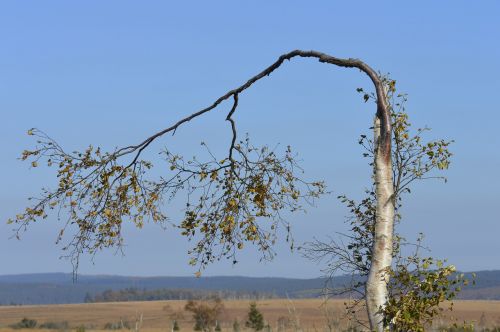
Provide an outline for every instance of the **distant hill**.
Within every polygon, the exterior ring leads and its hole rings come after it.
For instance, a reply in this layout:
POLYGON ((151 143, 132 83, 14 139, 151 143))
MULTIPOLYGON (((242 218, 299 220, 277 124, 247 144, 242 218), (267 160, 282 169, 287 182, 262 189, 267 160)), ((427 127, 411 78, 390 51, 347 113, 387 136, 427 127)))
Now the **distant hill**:
MULTIPOLYGON (((19 304, 47 304, 80 303, 84 302, 86 297, 91 298, 101 294, 107 290, 122 290, 128 288, 143 290, 196 290, 197 296, 204 292, 223 291, 227 294, 232 294, 243 297, 250 297, 262 294, 267 296, 299 298, 319 296, 326 282, 326 278, 303 279, 281 278, 260 278, 232 276, 228 277, 139 277, 96 275, 78 275, 78 280, 74 282, 71 274, 63 273, 46 273, 42 274, 0 275, 0 305, 19 304)), ((478 271, 476 279, 476 285, 467 287, 463 292, 461 298, 466 299, 477 299, 500 300, 500 271, 478 271)), ((332 283, 335 287, 339 287, 347 283, 350 277, 335 277, 332 283)), ((184 297, 187 292, 177 292, 184 297)), ((470 276, 471 272, 465 274, 470 276)))
POLYGON ((298 295, 305 292, 319 293, 324 286, 326 280, 321 278, 311 279, 265 278, 237 277, 139 277, 117 276, 85 275, 79 275, 77 281, 73 282, 72 275, 63 273, 49 273, 45 274, 0 275, 0 304, 45 304, 68 303, 82 303, 87 295, 92 297, 108 290, 119 290, 129 288, 144 290, 169 289, 184 290, 229 291, 249 294, 253 293, 263 293, 277 297, 307 297, 312 295, 298 295))

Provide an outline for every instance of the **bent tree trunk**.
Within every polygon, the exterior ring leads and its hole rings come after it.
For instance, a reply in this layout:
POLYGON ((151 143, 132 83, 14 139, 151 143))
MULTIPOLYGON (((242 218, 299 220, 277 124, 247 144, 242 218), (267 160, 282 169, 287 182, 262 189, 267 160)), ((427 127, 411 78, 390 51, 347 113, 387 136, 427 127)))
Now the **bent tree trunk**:
MULTIPOLYGON (((91 147, 86 153, 91 166, 78 160, 74 163, 72 157, 51 142, 44 148, 34 152, 26 151, 23 155, 23 159, 48 152, 68 163, 68 170, 58 171, 65 174, 61 181, 73 180, 74 174, 80 174, 90 168, 90 174, 95 174, 95 192, 99 195, 110 194, 113 185, 118 186, 115 193, 121 193, 120 189, 122 181, 129 181, 130 173, 134 175, 135 185, 137 180, 134 169, 146 167, 139 158, 142 152, 156 139, 168 133, 174 134, 180 126, 216 108, 224 101, 234 99, 233 106, 225 119, 231 123, 233 135, 228 160, 232 160, 232 152, 234 148, 236 133, 234 121, 231 117, 237 108, 239 95, 258 81, 270 75, 284 63, 296 57, 316 59, 320 62, 346 68, 357 68, 368 76, 374 85, 377 97, 377 110, 375 120, 375 152, 374 173, 376 185, 376 218, 374 228, 374 245, 372 249, 372 263, 366 286, 366 300, 371 330, 383 331, 383 314, 381 310, 387 301, 387 286, 388 278, 387 269, 391 266, 392 254, 392 241, 394 217, 394 205, 391 160, 391 119, 383 79, 367 64, 357 59, 343 59, 316 51, 294 50, 281 56, 272 64, 240 86, 227 92, 208 106, 178 121, 172 125, 154 134, 138 144, 124 147, 94 159, 90 159, 91 147), (121 172, 115 172, 116 160, 127 156, 132 158, 131 162, 127 161, 121 172), (102 176, 110 181, 101 185, 99 180, 102 176)), ((130 216, 130 208, 123 209, 121 205, 113 206, 116 201, 120 202, 120 197, 101 199, 95 204, 91 204, 91 211, 86 211, 83 219, 72 220, 80 225, 79 231, 69 245, 74 250, 71 257, 78 263, 79 254, 85 250, 90 251, 102 246, 109 247, 110 244, 102 245, 101 239, 109 240, 112 245, 121 241, 114 242, 116 233, 108 231, 116 225, 109 222, 130 216), (96 216, 100 216, 101 226, 107 227, 95 227, 96 216)), ((26 228, 28 223, 43 216, 46 208, 56 200, 56 204, 66 204, 65 198, 73 195, 74 187, 83 182, 62 182, 62 187, 54 192, 50 193, 16 219, 20 229, 26 228)), ((88 190, 88 185, 79 189, 87 194, 88 190)), ((155 205, 153 210, 147 206, 148 211, 157 213, 155 205)), ((159 205, 158 195, 152 201, 159 205)))

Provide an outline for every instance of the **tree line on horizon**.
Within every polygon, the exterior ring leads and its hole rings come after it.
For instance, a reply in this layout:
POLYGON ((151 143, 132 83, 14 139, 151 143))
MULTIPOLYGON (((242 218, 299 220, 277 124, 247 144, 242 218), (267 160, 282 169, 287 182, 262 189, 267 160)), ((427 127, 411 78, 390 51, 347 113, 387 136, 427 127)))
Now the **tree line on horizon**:
POLYGON ((84 301, 86 303, 113 302, 144 301, 177 300, 208 300, 218 298, 228 300, 257 300, 279 298, 275 293, 256 291, 242 291, 220 290, 215 291, 209 290, 187 289, 169 289, 165 288, 152 290, 148 289, 142 289, 132 287, 128 288, 116 290, 109 289, 93 295, 89 293, 86 294, 84 301))

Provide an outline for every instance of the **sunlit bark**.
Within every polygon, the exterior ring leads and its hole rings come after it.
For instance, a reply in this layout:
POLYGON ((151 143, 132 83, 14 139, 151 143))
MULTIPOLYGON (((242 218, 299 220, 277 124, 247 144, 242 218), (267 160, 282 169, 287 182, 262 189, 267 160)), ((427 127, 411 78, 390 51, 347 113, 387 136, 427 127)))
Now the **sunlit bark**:
POLYGON ((388 293, 387 284, 389 280, 388 269, 390 268, 392 259, 392 240, 395 208, 394 203, 394 193, 391 162, 391 153, 384 151, 382 138, 380 133, 381 125, 379 117, 375 117, 374 126, 374 141, 376 145, 374 169, 377 202, 376 213, 376 219, 374 231, 374 241, 370 271, 366 285, 366 296, 367 306, 370 323, 372 330, 383 331, 383 314, 380 309, 384 307, 387 301, 388 293))

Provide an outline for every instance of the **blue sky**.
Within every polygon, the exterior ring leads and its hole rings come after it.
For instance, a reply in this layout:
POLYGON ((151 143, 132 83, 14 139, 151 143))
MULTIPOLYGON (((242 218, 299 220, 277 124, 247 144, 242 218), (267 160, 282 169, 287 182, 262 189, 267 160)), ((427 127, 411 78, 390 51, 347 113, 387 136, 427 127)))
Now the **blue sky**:
MULTIPOLYGON (((496 1, 421 1, 412 3, 397 1, 358 2, 316 1, 209 1, 105 1, 3 1, 0 5, 0 93, 2 168, 0 175, 0 219, 5 220, 20 211, 42 186, 55 186, 54 174, 43 168, 32 170, 16 158, 34 143, 25 135, 27 128, 38 127, 62 143, 70 151, 92 144, 108 148, 135 143, 187 114, 196 111, 270 64, 282 53, 295 49, 313 49, 341 57, 357 57, 397 80, 399 90, 409 94, 408 110, 415 127, 429 126, 433 129, 428 138, 454 138, 454 157, 446 185, 439 182, 418 183, 406 202, 401 232, 411 239, 423 231, 433 256, 445 258, 463 270, 500 269, 500 219, 497 209, 500 196, 500 140, 498 131, 500 78, 500 3, 496 1)), ((370 171, 356 142, 358 135, 368 131, 373 115, 373 105, 365 104, 354 90, 358 87, 371 88, 367 79, 356 70, 341 69, 304 59, 296 59, 240 96, 240 108, 236 116, 240 133, 249 132, 255 143, 291 145, 301 156, 307 177, 325 179, 333 193, 305 214, 291 216, 296 243, 345 231, 344 218, 348 212, 334 198, 343 192, 357 199, 370 181, 370 171)), ((187 265, 189 244, 172 228, 163 231, 153 224, 140 231, 127 227, 125 256, 105 251, 92 261, 84 256, 79 272, 136 275, 191 275, 195 270, 187 265)), ((59 225, 53 218, 34 225, 19 241, 10 239, 12 226, 0 224, 0 274, 60 271, 71 271, 70 262, 58 259, 62 251, 54 243, 59 225)), ((235 267, 225 260, 207 268, 206 275, 234 275, 312 277, 321 275, 321 266, 308 262, 282 242, 277 245, 278 256, 273 262, 263 263, 252 249, 246 250, 235 267)), ((225 103, 220 109, 192 123, 151 147, 153 153, 166 146, 187 155, 197 154, 202 139, 217 151, 225 151, 231 133, 223 118, 229 106, 225 103)), ((173 220, 179 216, 179 204, 168 207, 173 220)))

